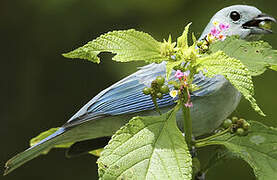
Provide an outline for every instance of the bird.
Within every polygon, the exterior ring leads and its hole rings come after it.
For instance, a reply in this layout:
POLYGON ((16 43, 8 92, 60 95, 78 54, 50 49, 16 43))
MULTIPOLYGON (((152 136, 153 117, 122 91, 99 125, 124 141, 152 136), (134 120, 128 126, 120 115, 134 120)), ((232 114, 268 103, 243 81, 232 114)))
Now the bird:
MULTIPOLYGON (((86 104, 62 126, 54 133, 7 161, 4 174, 8 174, 20 166, 38 156, 56 145, 62 144, 70 142, 76 142, 72 147, 73 152, 75 146, 91 140, 95 140, 111 136, 134 116, 145 116, 158 115, 153 104, 151 97, 143 94, 143 88, 148 85, 158 76, 165 77, 166 71, 166 61, 159 64, 153 63, 142 67, 136 72, 128 76, 102 91, 94 97, 86 104)), ((240 102, 241 96, 240 92, 222 75, 216 75, 211 78, 206 77, 201 73, 195 75, 193 83, 201 88, 191 93, 191 100, 193 104, 191 108, 192 130, 194 136, 196 137, 213 132, 236 108, 240 102)), ((243 39, 250 39, 254 37, 260 37, 260 35, 272 33, 269 29, 263 28, 258 25, 262 22, 277 22, 274 18, 262 12, 254 6, 242 5, 233 5, 219 10, 210 20, 200 37, 199 40, 204 39, 211 30, 213 26, 213 22, 216 21, 223 23, 228 23, 230 26, 225 33, 226 36, 236 35, 243 39)), ((162 113, 169 111, 176 103, 170 95, 166 94, 162 99, 156 99, 162 113)), ((183 120, 182 113, 178 112, 176 116, 178 127, 182 130, 182 124, 183 120)))

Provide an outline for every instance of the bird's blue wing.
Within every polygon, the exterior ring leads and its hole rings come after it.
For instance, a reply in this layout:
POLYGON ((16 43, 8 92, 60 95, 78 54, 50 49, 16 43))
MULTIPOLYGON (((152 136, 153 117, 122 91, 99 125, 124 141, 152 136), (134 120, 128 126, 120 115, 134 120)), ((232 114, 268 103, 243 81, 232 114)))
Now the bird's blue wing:
MULTIPOLYGON (((159 64, 151 64, 143 67, 135 73, 125 78, 117 83, 106 89, 100 93, 90 101, 78 112, 64 125, 67 127, 73 126, 80 123, 100 117, 128 114, 155 109, 155 107, 150 96, 144 95, 142 91, 145 86, 150 86, 152 81, 158 76, 163 76, 164 78, 166 73, 165 63, 159 64)), ((202 88, 192 93, 192 99, 205 96, 211 94, 214 90, 216 86, 214 85, 218 83, 216 78, 206 78, 201 73, 195 76, 193 83, 202 88)), ((168 93, 161 99, 157 99, 158 106, 162 108, 163 107, 171 106, 175 104, 175 100, 168 93)), ((171 80, 175 77, 172 75, 170 79, 171 80)))

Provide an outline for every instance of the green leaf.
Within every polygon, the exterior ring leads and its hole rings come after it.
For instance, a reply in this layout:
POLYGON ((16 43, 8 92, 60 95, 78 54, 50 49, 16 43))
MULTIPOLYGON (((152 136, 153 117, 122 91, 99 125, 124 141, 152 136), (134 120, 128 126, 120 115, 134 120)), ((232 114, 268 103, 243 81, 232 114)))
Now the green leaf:
POLYGON ((260 180, 267 180, 276 179, 277 175, 277 128, 268 127, 258 122, 250 121, 251 127, 249 131, 247 136, 237 136, 233 134, 228 133, 204 142, 207 145, 222 145, 224 146, 235 155, 240 158, 247 162, 253 169, 256 176, 260 180))
POLYGON ((89 154, 99 157, 100 157, 101 154, 104 149, 102 148, 100 149, 98 149, 90 151, 89 154))
POLYGON ((185 49, 189 47, 188 42, 188 35, 189 29, 192 23, 189 23, 185 28, 184 32, 183 32, 182 36, 180 36, 177 40, 177 47, 179 48, 183 48, 185 49))
MULTIPOLYGON (((189 48, 188 40, 188 36, 189 28, 190 27, 192 23, 189 23, 185 28, 181 36, 177 38, 177 49, 178 49, 182 52, 183 52, 189 48)), ((170 76, 174 67, 180 65, 184 60, 183 58, 179 58, 176 60, 168 60, 166 64, 166 79, 169 79, 170 76)), ((192 34, 193 40, 196 38, 192 34)), ((176 53, 175 54, 176 56, 176 53)))
POLYGON ((174 67, 177 66, 183 62, 182 60, 178 61, 167 61, 166 66, 166 79, 168 80, 171 74, 174 67))
POLYGON ((217 52, 212 54, 198 59, 198 63, 199 65, 198 70, 200 70, 204 72, 206 76, 212 77, 217 74, 223 75, 224 76, 232 83, 234 87, 238 89, 241 93, 251 104, 252 108, 260 114, 260 115, 265 116, 264 114, 257 104, 256 101, 253 96, 254 94, 254 86, 252 81, 252 77, 250 75, 248 70, 239 60, 226 56, 223 51, 219 51, 217 52))
POLYGON ((277 71, 277 65, 274 65, 269 68, 276 71, 277 71))
POLYGON ((276 68, 272 68, 270 67, 273 66, 277 67, 277 51, 272 49, 272 48, 267 42, 259 41, 253 41, 251 42, 240 39, 236 36, 232 36, 227 38, 223 41, 219 41, 211 45, 210 49, 212 52, 216 52, 220 50, 230 57, 237 59, 238 59, 249 69, 251 77, 252 76, 256 76, 262 74, 267 68, 271 68, 271 69, 276 70, 276 68))
POLYGON ((104 149, 98 161, 100 179, 183 179, 191 179, 192 169, 192 160, 186 143, 181 133, 176 124, 176 111, 171 111, 160 116, 144 117, 135 117, 127 124, 120 129, 112 138, 108 145, 104 149))
POLYGON ((89 42, 84 46, 65 54, 62 56, 69 58, 77 58, 89 60, 96 63, 100 63, 100 59, 97 55, 102 52, 110 52, 117 54, 113 58, 113 60, 120 62, 138 61, 141 60, 145 61, 149 63, 155 62, 158 63, 163 62, 164 58, 161 54, 161 43, 157 41, 147 33, 137 31, 133 29, 128 30, 116 31, 109 32, 101 36, 94 40, 89 42))
MULTIPOLYGON (((37 136, 31 139, 30 142, 30 146, 32 146, 36 144, 50 135, 56 132, 59 128, 52 128, 48 130, 41 133, 37 136)), ((59 144, 54 146, 53 148, 68 148, 74 143, 72 142, 73 143, 69 142, 71 143, 59 144)), ((41 153, 43 154, 47 154, 51 149, 50 147, 49 149, 41 153)))

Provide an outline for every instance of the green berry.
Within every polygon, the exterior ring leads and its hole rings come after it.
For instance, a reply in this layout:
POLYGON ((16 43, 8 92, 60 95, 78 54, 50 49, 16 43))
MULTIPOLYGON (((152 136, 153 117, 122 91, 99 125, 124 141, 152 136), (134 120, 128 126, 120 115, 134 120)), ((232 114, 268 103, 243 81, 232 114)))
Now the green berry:
POLYGON ((232 123, 237 123, 238 119, 238 117, 232 117, 232 123))
POLYGON ((163 94, 159 92, 159 93, 156 94, 157 98, 162 99, 163 98, 163 94))
POLYGON ((223 126, 223 127, 227 129, 228 128, 232 125, 232 120, 228 119, 226 119, 225 121, 224 119, 223 126))
POLYGON ((165 80, 166 79, 160 76, 159 75, 156 79, 157 84, 160 86, 162 86, 164 84, 165 80))
POLYGON ((238 122, 236 122, 239 127, 242 127, 244 122, 245 122, 247 121, 241 118, 236 121, 238 122))
POLYGON ((243 128, 239 128, 236 130, 236 134, 240 136, 242 136, 246 133, 245 132, 243 128))
POLYGON ((151 84, 152 89, 153 88, 155 88, 159 85, 158 84, 156 80, 153 80, 151 84))
POLYGON ((143 89, 143 93, 146 95, 147 95, 151 94, 152 88, 146 87, 143 89))
POLYGON ((167 94, 169 91, 169 87, 166 85, 162 85, 160 88, 160 92, 163 94, 167 94))
POLYGON ((246 121, 245 120, 242 126, 244 130, 248 130, 250 127, 250 123, 249 123, 246 121))

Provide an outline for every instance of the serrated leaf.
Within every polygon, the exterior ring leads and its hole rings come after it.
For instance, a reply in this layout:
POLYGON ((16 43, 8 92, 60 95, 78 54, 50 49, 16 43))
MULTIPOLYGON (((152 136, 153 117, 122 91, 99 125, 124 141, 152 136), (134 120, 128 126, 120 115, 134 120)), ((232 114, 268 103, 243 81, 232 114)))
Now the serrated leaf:
POLYGON ((160 116, 144 117, 135 117, 127 124, 120 129, 112 138, 108 145, 104 149, 98 161, 100 179, 183 179, 191 179, 192 167, 191 157, 183 136, 176 124, 176 111, 171 111, 160 116))
POLYGON ((101 61, 97 55, 101 52, 110 52, 117 54, 113 58, 113 60, 120 62, 138 61, 142 60, 150 63, 154 62, 159 63, 163 61, 164 59, 161 54, 161 43, 157 41, 147 33, 137 31, 133 29, 129 29, 131 30, 114 31, 104 34, 94 40, 89 42, 84 46, 63 55, 68 58, 77 58, 89 60, 93 62, 99 63, 101 61))
POLYGON ((192 23, 189 23, 185 28, 184 32, 183 33, 177 40, 177 47, 180 48, 185 48, 185 49, 189 47, 188 42, 188 36, 189 28, 192 23))
MULTIPOLYGON (((223 41, 219 41, 215 43, 213 43, 210 47, 211 52, 216 52, 220 50, 230 57, 232 57, 236 59, 238 59, 249 69, 251 77, 252 76, 256 76, 262 74, 266 69, 271 67, 272 66, 277 66, 277 51, 272 49, 272 48, 267 42, 259 41, 253 41, 251 42, 240 39, 236 36, 232 36, 227 38, 223 41)), ((271 68, 275 71, 277 69, 271 68)))
POLYGON ((204 72, 208 77, 212 77, 217 74, 220 74, 226 77, 234 87, 238 89, 238 90, 251 104, 252 108, 260 114, 260 115, 265 116, 264 114, 257 104, 256 101, 253 96, 254 94, 254 86, 252 81, 252 77, 250 75, 248 70, 239 60, 226 56, 223 51, 219 51, 217 52, 212 54, 198 59, 198 63, 199 65, 198 70, 200 70, 204 72))
POLYGON ((209 140, 204 143, 211 145, 222 145, 224 146, 235 155, 240 158, 247 162, 253 169, 254 173, 259 180, 267 180, 276 179, 277 175, 277 128, 268 127, 258 122, 250 121, 251 127, 249 131, 247 136, 237 136, 233 134, 228 133, 215 138, 209 140))

